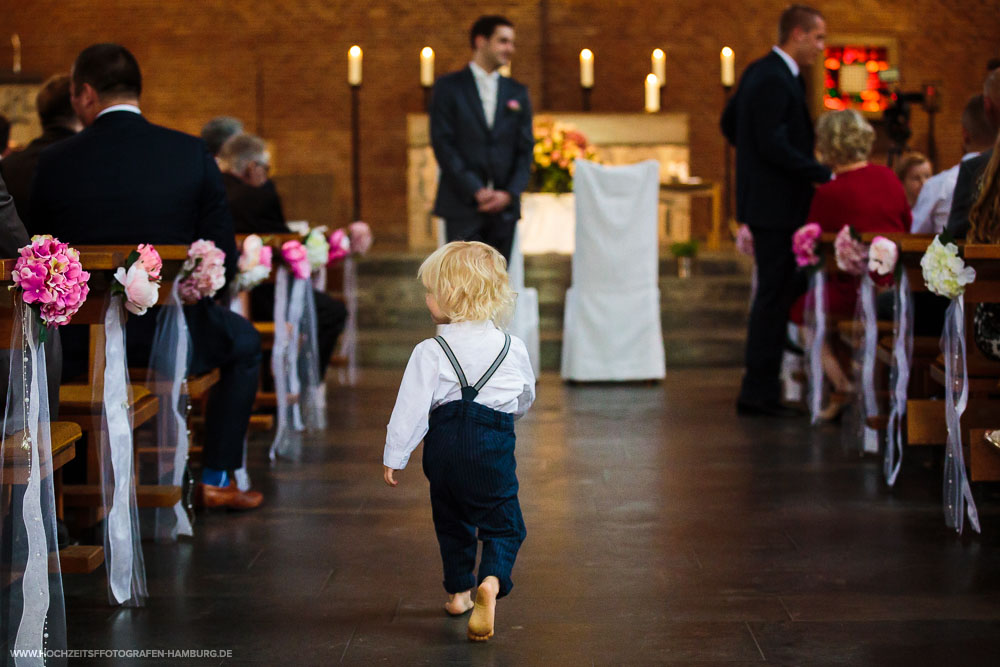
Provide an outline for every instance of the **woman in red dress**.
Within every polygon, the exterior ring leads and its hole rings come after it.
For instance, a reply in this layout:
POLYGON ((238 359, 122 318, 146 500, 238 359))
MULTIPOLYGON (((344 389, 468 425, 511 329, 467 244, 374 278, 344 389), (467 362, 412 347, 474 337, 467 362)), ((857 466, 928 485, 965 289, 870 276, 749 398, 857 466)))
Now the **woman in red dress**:
MULTIPOLYGON (((808 222, 819 222, 824 232, 837 233, 846 225, 852 226, 858 233, 873 232, 883 233, 908 231, 911 221, 910 209, 903 186, 891 169, 868 162, 874 140, 874 130, 861 114, 853 110, 825 113, 817 122, 817 150, 823 162, 829 165, 835 174, 834 179, 818 187, 812 201, 808 222)), ((826 291, 827 297, 827 312, 833 321, 853 318, 860 279, 836 270, 828 276, 826 291)), ((845 397, 852 392, 851 382, 834 355, 828 343, 824 343, 823 354, 824 372, 839 396, 833 397, 821 416, 826 419, 837 418, 845 403, 845 397)), ((799 325, 803 322, 804 296, 793 307, 791 319, 799 325)))

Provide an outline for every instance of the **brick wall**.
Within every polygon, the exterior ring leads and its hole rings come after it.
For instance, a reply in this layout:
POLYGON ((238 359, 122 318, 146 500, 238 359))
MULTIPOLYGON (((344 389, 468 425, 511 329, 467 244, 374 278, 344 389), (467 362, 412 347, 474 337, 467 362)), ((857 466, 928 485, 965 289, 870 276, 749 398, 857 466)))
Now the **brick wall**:
MULTIPOLYGON (((417 83, 419 48, 429 44, 436 50, 438 74, 461 67, 469 58, 466 30, 478 13, 504 12, 517 26, 518 45, 513 75, 530 86, 536 106, 562 110, 579 108, 578 53, 585 46, 596 53, 596 83, 592 100, 594 111, 640 111, 643 82, 652 48, 662 47, 668 55, 664 110, 690 113, 692 174, 718 180, 723 176, 723 143, 716 126, 723 97, 718 82, 718 51, 725 43, 736 49, 737 73, 773 43, 776 20, 785 0, 670 0, 551 0, 486 3, 451 0, 368 1, 304 0, 241 2, 222 0, 0 0, 5 33, 18 32, 22 38, 24 70, 46 75, 67 70, 80 49, 95 41, 118 41, 128 46, 138 57, 145 76, 144 110, 153 121, 195 134, 206 119, 219 114, 236 115, 274 144, 278 183, 285 195, 288 216, 332 224, 346 223, 351 210, 349 92, 346 82, 346 51, 352 43, 365 48, 361 109, 363 217, 373 223, 382 248, 405 247, 405 113, 421 111, 422 93, 417 83)), ((826 13, 830 34, 885 34, 899 39, 903 87, 914 90, 923 80, 942 80, 943 107, 936 126, 941 167, 956 162, 961 153, 958 117, 967 97, 980 90, 986 59, 997 54, 1000 32, 994 0, 946 3, 935 0, 838 0, 816 4, 826 13)), ((926 147, 926 116, 919 109, 913 113, 914 147, 926 147)))

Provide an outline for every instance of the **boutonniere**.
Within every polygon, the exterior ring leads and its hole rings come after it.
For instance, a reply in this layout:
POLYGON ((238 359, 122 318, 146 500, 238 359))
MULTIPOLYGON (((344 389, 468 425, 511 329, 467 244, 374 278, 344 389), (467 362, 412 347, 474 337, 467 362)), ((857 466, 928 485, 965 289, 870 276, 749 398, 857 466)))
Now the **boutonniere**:
POLYGON ((521 105, 519 101, 515 99, 509 99, 506 105, 508 110, 516 113, 521 111, 521 105))

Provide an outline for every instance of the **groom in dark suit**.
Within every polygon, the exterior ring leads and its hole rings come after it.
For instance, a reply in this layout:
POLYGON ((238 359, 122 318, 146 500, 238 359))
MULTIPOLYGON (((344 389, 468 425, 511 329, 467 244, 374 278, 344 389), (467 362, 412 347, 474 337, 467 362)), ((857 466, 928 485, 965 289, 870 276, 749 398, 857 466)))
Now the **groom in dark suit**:
POLYGON ((434 213, 445 219, 447 240, 477 240, 493 246, 509 261, 516 224, 520 217, 520 196, 530 180, 534 144, 531 107, 526 87, 513 79, 499 75, 499 68, 510 63, 514 50, 514 27, 502 16, 483 16, 476 21, 469 32, 474 57, 466 68, 442 77, 434 84, 430 113, 430 133, 433 150, 441 172, 434 213))
MULTIPOLYGON (((72 70, 72 105, 86 129, 42 151, 32 188, 31 203, 34 229, 71 244, 190 244, 199 239, 211 240, 225 253, 226 279, 235 277, 238 256, 232 222, 219 169, 201 139, 149 123, 140 112, 141 73, 133 54, 118 44, 96 44, 81 51, 72 70)), ((244 440, 256 391, 261 353, 259 335, 250 322, 208 298, 184 308, 192 345, 189 372, 199 374, 219 367, 220 379, 210 395, 206 415, 202 479, 197 492, 200 504, 246 510, 261 505, 261 494, 255 491, 241 492, 227 475, 243 465, 244 440)), ((156 309, 142 317, 129 317, 127 325, 128 356, 133 365, 143 366, 153 342, 156 309)), ((67 335, 64 339, 66 364, 87 359, 86 347, 71 354, 67 335)))
POLYGON ((749 65, 721 118, 723 135, 737 148, 737 218, 752 230, 759 283, 750 316, 746 346, 746 369, 736 410, 744 415, 793 416, 798 412, 781 405, 779 377, 789 309, 803 286, 796 279, 796 269, 790 241, 795 230, 806 222, 815 184, 830 180, 830 170, 815 161, 813 124, 807 106, 803 73, 824 50, 825 22, 818 10, 794 4, 781 13, 778 44, 769 54, 749 65))

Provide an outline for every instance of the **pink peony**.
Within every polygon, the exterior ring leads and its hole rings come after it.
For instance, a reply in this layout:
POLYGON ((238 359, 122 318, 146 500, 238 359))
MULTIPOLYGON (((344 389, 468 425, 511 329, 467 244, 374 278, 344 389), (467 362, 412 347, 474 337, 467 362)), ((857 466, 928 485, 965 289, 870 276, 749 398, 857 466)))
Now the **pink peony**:
POLYGON ((139 244, 137 248, 139 255, 137 262, 141 264, 151 280, 160 280, 160 275, 162 268, 162 259, 152 244, 139 244))
POLYGON ((292 240, 285 242, 282 246, 282 255, 285 262, 295 278, 308 279, 311 273, 311 267, 308 258, 308 254, 303 244, 297 240, 292 240))
POLYGON ((890 275, 894 272, 898 258, 898 248, 896 244, 890 240, 882 236, 878 236, 873 239, 871 244, 868 256, 868 270, 880 276, 890 275))
POLYGON ((864 243, 856 239, 851 226, 845 225, 838 234, 834 243, 836 263, 839 269, 851 275, 858 276, 862 275, 867 271, 868 257, 868 248, 864 243))
POLYGON ((181 272, 182 281, 178 286, 178 291, 183 302, 190 304, 204 298, 211 298, 225 283, 225 253, 216 247, 213 241, 207 240, 198 240, 191 245, 188 252, 188 258, 182 267, 181 272))
POLYGON ((792 246, 797 265, 800 267, 814 266, 819 263, 819 258, 816 253, 817 243, 822 233, 822 229, 818 223, 813 222, 805 224, 794 233, 792 246))
POLYGON ((361 255, 366 255, 373 243, 373 235, 370 227, 366 222, 360 221, 356 221, 348 224, 348 232, 351 251, 356 254, 361 255))
POLYGON ((351 242, 347 232, 342 229, 336 229, 331 235, 329 239, 329 247, 328 264, 333 264, 340 261, 349 255, 351 250, 351 242))
POLYGON ((270 246, 263 246, 260 251, 259 260, 259 264, 270 270, 273 265, 273 248, 270 246))
POLYGON ((136 261, 127 269, 119 267, 114 275, 114 279, 123 286, 126 301, 125 306, 126 310, 136 315, 144 315, 147 309, 157 303, 159 291, 159 283, 146 270, 141 261, 136 261))

